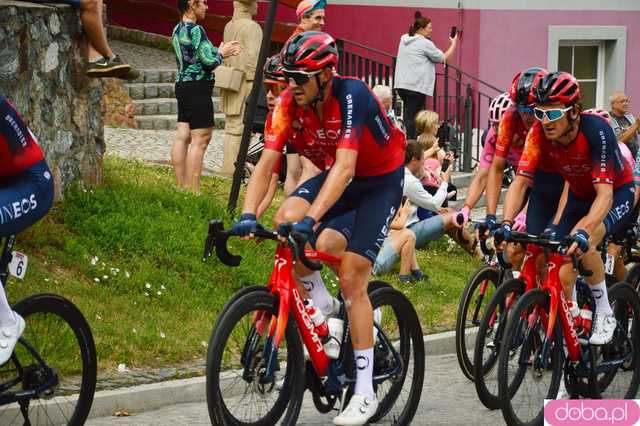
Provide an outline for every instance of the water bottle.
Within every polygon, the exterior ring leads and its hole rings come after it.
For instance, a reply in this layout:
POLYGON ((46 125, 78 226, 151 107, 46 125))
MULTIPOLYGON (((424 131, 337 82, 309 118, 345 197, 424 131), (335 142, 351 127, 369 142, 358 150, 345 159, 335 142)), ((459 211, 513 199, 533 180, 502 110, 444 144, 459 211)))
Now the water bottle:
POLYGON ((325 351, 327 356, 332 359, 337 359, 340 354, 340 345, 343 337, 344 321, 338 318, 329 318, 328 322, 328 326, 329 334, 328 341, 324 345, 325 351))
POLYGON ((593 313, 592 312, 589 308, 587 304, 585 304, 583 308, 583 309, 580 310, 580 316, 585 335, 589 335, 591 331, 592 325, 592 317, 593 313))
POLYGON ((321 310, 314 306, 312 301, 306 301, 306 309, 307 313, 310 317, 315 327, 315 329, 322 342, 326 342, 329 332, 327 322, 321 310))

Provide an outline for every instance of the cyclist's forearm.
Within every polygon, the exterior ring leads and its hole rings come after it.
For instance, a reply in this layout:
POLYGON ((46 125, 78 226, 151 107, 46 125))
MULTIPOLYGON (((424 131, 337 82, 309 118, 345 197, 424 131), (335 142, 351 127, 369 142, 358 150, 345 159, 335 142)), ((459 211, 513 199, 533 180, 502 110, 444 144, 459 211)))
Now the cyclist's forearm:
POLYGON ((504 206, 503 219, 506 220, 513 221, 523 203, 526 189, 529 184, 529 179, 522 176, 516 176, 516 177, 509 187, 505 199, 504 206))
POLYGON ((485 194, 487 202, 486 209, 486 214, 495 214, 497 207, 500 195, 504 170, 504 160, 503 158, 495 156, 489 170, 485 194))
POLYGON ((486 187, 489 169, 485 168, 480 168, 476 174, 468 190, 467 195, 465 199, 465 204, 470 208, 468 209, 473 209, 478 202, 482 195, 486 187))
POLYGON ((242 212, 247 213, 256 214, 260 203, 264 198, 267 191, 270 180, 270 176, 281 154, 276 151, 265 149, 262 154, 251 176, 246 192, 242 212))
POLYGON ((261 217, 271 204, 276 192, 277 188, 278 181, 279 175, 274 173, 273 173, 270 180, 267 192, 262 200, 258 206, 256 215, 258 219, 261 217))
POLYGON ((552 223, 556 225, 559 224, 561 217, 567 202, 569 189, 569 186, 567 182, 565 182, 562 194, 558 204, 558 208, 555 215, 553 220, 552 223))

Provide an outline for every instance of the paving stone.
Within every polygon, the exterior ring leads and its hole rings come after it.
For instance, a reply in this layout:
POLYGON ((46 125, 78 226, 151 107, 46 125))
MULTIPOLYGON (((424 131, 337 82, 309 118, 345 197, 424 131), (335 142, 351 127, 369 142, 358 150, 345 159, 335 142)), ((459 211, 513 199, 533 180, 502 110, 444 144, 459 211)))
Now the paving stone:
POLYGON ((175 96, 175 89, 173 84, 167 83, 162 83, 162 84, 158 86, 158 97, 165 98, 171 97, 175 96))
POLYGON ((153 98, 157 98, 158 96, 158 86, 155 84, 145 84, 144 87, 144 94, 146 99, 153 98))
POLYGON ((139 84, 135 84, 137 85, 125 85, 130 97, 135 100, 140 99, 144 99, 145 97, 145 87, 139 84))

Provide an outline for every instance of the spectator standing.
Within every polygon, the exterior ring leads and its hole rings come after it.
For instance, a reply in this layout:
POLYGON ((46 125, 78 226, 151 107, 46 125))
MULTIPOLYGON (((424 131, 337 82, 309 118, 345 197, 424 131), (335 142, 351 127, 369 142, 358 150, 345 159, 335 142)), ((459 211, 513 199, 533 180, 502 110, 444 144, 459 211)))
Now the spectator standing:
POLYGON ((243 132, 243 119, 245 108, 245 102, 252 88, 262 39, 262 30, 259 24, 251 18, 257 14, 257 4, 255 0, 235 1, 234 5, 234 13, 231 21, 225 25, 223 39, 225 43, 237 40, 242 47, 242 54, 225 58, 224 64, 242 73, 242 81, 239 91, 228 89, 220 89, 221 99, 221 109, 225 114, 225 123, 224 148, 222 174, 230 177, 234 174, 236 161, 238 154, 243 132))
POLYGON ((213 70, 222 63, 223 58, 236 55, 241 51, 238 42, 223 43, 216 49, 209 40, 203 27, 196 22, 205 18, 207 7, 206 0, 178 0, 178 11, 181 16, 181 20, 174 29, 172 35, 172 43, 176 57, 178 72, 176 79, 175 90, 178 106, 178 127, 171 153, 171 157, 176 177, 178 188, 187 188, 198 194, 204 154, 211 138, 214 116, 212 94, 214 81, 213 70))
POLYGON ((610 113, 612 119, 611 124, 616 136, 621 143, 626 144, 636 159, 638 152, 638 148, 640 129, 640 115, 636 118, 629 112, 630 98, 621 92, 614 92, 610 97, 611 110, 610 113))
POLYGON ((404 124, 407 130, 407 138, 412 139, 416 138, 415 117, 418 112, 425 107, 427 96, 432 96, 435 84, 435 64, 448 62, 456 49, 458 39, 457 35, 450 39, 450 45, 446 52, 440 51, 431 40, 432 26, 430 19, 423 17, 418 10, 415 14, 415 21, 410 27, 409 32, 401 37, 398 49, 396 67, 394 77, 394 86, 403 101, 403 116, 404 124))

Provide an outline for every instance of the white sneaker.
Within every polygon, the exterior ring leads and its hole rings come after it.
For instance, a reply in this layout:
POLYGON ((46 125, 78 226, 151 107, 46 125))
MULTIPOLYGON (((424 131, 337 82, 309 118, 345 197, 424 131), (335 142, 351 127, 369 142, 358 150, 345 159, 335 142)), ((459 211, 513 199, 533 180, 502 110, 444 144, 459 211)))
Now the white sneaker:
POLYGON ((365 425, 370 418, 376 413, 378 407, 378 403, 377 399, 355 394, 352 397, 349 403, 342 413, 333 419, 334 425, 345 426, 358 426, 365 425))
POLYGON ((25 321, 20 315, 14 312, 14 315, 16 319, 16 324, 9 326, 0 328, 0 365, 4 364, 10 359, 17 341, 24 331, 25 327, 25 321))
POLYGON ((612 339, 617 323, 613 313, 603 314, 596 312, 593 331, 590 340, 589 338, 589 343, 593 345, 603 345, 609 343, 612 339))

